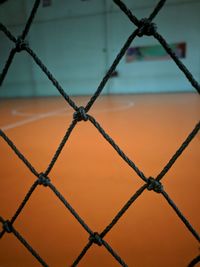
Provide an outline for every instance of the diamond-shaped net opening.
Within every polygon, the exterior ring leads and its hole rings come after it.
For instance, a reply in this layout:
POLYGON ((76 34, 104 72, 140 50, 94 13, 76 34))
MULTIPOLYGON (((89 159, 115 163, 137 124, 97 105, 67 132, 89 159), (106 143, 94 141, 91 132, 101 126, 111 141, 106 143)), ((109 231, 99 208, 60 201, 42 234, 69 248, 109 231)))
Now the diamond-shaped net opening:
MULTIPOLYGON (((32 173, 36 178, 34 182, 28 191, 24 199, 12 217, 8 219, 0 216, 0 221, 2 225, 2 229, 0 233, 0 239, 6 234, 13 234, 27 249, 38 261, 43 266, 49 266, 38 253, 15 228, 15 223, 19 215, 22 211, 37 188, 43 186, 52 192, 78 222, 88 234, 88 242, 74 261, 70 266, 77 266, 91 246, 95 245, 104 247, 121 266, 129 266, 114 249, 106 242, 104 238, 113 227, 121 218, 133 203, 142 195, 145 190, 153 191, 163 197, 171 207, 196 240, 200 242, 200 238, 197 232, 176 205, 165 190, 161 182, 163 178, 190 143, 197 134, 200 128, 200 122, 198 122, 179 148, 172 156, 160 173, 155 177, 146 177, 144 173, 136 165, 120 148, 112 138, 105 131, 97 120, 88 113, 103 90, 109 79, 112 75, 120 61, 126 52, 133 40, 138 37, 149 36, 153 36, 164 48, 174 61, 179 69, 186 77, 196 91, 200 94, 200 86, 186 67, 175 54, 166 41, 158 31, 156 26, 153 20, 165 4, 166 0, 160 0, 148 18, 138 19, 127 7, 121 0, 112 0, 127 16, 132 24, 136 25, 136 30, 130 35, 117 55, 115 59, 94 93, 85 106, 78 106, 63 89, 59 83, 33 50, 27 41, 27 37, 37 11, 40 4, 40 0, 36 0, 31 11, 30 15, 20 36, 16 37, 0 22, 0 30, 15 46, 11 49, 7 60, 0 76, 0 85, 2 86, 13 60, 17 53, 24 52, 29 55, 52 83, 62 96, 74 110, 73 118, 51 161, 40 174, 19 150, 11 139, 0 129, 0 136, 32 173), (143 182, 143 184, 124 205, 122 209, 118 211, 116 215, 103 231, 99 233, 91 229, 88 225, 59 191, 52 182, 50 175, 52 169, 74 129, 80 121, 91 123, 114 149, 118 154, 133 170, 143 182)), ((197 256, 188 266, 193 266, 200 261, 200 256, 197 256)))

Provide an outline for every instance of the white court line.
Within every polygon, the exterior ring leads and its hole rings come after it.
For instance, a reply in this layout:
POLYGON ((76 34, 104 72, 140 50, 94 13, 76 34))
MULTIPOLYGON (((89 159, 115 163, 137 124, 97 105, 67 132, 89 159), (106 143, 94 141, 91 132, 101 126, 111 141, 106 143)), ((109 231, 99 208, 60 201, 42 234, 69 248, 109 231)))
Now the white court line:
MULTIPOLYGON (((20 111, 19 112, 20 107, 17 109, 15 109, 11 110, 11 114, 14 116, 30 116, 30 117, 20 121, 0 127, 1 130, 6 131, 12 129, 28 124, 32 122, 38 121, 49 117, 56 116, 65 116, 72 115, 72 111, 67 111, 66 113, 66 108, 64 108, 49 112, 45 113, 38 114, 36 115, 32 114, 28 115, 28 113, 24 113, 20 111)), ((122 111, 128 109, 129 109, 134 106, 134 102, 130 101, 127 103, 123 103, 126 104, 119 107, 100 109, 95 110, 91 113, 99 114, 100 113, 111 112, 115 112, 122 111)))
POLYGON ((4 131, 19 127, 20 126, 33 122, 38 121, 42 119, 57 115, 58 114, 64 111, 66 109, 60 109, 58 110, 46 113, 39 114, 26 119, 20 121, 15 123, 10 124, 0 127, 0 129, 2 129, 4 131))
POLYGON ((38 115, 40 114, 29 113, 26 113, 22 111, 19 110, 21 110, 20 106, 19 108, 11 110, 11 114, 14 116, 28 117, 38 115))
POLYGON ((99 114, 99 113, 112 112, 116 112, 125 110, 129 109, 135 105, 136 104, 132 101, 128 101, 130 102, 124 103, 124 107, 123 104, 120 108, 119 106, 117 107, 112 108, 100 109, 94 110, 94 113, 99 114))
MULTIPOLYGON (((131 101, 124 103, 119 103, 123 106, 119 107, 119 106, 111 108, 99 109, 94 109, 94 112, 92 109, 92 113, 99 114, 99 113, 112 112, 116 112, 128 109, 135 105, 136 104, 132 101, 131 101)), ((29 113, 23 112, 23 109, 25 108, 18 107, 12 110, 11 109, 11 114, 15 116, 25 117, 36 116, 40 115, 40 113, 29 113)), ((58 112, 60 113, 54 115, 58 116, 65 116, 71 114, 70 109, 66 108, 67 109, 63 109, 63 112, 58 112)))

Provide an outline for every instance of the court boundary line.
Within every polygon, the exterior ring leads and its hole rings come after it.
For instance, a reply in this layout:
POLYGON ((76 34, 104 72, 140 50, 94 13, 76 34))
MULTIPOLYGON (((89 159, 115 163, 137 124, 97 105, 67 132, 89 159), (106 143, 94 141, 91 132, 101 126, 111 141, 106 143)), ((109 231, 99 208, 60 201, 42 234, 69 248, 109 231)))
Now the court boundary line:
MULTIPOLYGON (((17 128, 24 125, 44 119, 51 117, 58 116, 66 116, 73 115, 73 111, 67 109, 67 113, 66 110, 66 108, 62 108, 57 110, 43 113, 34 114, 30 114, 30 116, 26 115, 25 114, 26 119, 20 121, 5 125, 1 127, 0 128, 4 131, 6 131, 17 128)), ((109 112, 117 112, 129 109, 135 106, 135 102, 133 101, 127 101, 127 102, 124 106, 111 108, 105 108, 101 110, 99 109, 95 110, 94 109, 92 113, 97 114, 109 112)), ((24 116, 23 113, 17 111, 22 108, 19 108, 21 107, 13 109, 10 111, 13 116, 24 116)))

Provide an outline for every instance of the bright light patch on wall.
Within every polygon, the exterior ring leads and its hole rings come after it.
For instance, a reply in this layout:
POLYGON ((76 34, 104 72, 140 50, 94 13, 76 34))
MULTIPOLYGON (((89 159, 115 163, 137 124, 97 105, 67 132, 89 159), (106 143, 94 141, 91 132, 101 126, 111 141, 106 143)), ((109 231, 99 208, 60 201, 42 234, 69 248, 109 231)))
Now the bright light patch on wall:
POLYGON ((42 6, 45 7, 51 6, 52 2, 52 0, 43 0, 42 2, 42 6))

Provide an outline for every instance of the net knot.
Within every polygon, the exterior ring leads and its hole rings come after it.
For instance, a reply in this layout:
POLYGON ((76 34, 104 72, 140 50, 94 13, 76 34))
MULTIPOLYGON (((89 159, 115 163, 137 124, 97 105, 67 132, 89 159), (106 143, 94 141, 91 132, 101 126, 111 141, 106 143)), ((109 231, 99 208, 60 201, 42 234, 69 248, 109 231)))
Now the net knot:
POLYGON ((49 186, 50 182, 50 179, 42 173, 40 173, 38 179, 38 184, 41 185, 45 186, 45 187, 49 186))
POLYGON ((97 232, 94 232, 89 238, 89 240, 98 245, 98 246, 102 246, 103 242, 102 243, 102 238, 100 236, 97 232))
POLYGON ((148 179, 148 185, 147 189, 150 191, 153 190, 157 193, 161 193, 163 189, 163 185, 158 181, 155 179, 151 177, 148 179))
POLYGON ((12 225, 10 221, 8 220, 3 223, 3 228, 7 233, 11 233, 12 231, 12 225))
POLYGON ((86 113, 85 108, 81 106, 81 108, 80 106, 76 112, 75 112, 73 116, 75 120, 80 121, 84 120, 85 121, 89 120, 88 119, 88 115, 86 113))
POLYGON ((28 42, 25 40, 20 36, 17 38, 16 45, 16 49, 15 47, 16 51, 16 52, 20 52, 25 49, 28 45, 28 42))
POLYGON ((156 32, 157 28, 156 24, 151 22, 152 21, 147 18, 144 18, 140 20, 139 23, 138 34, 136 34, 140 37, 142 37, 144 35, 150 36, 154 34, 156 32))

